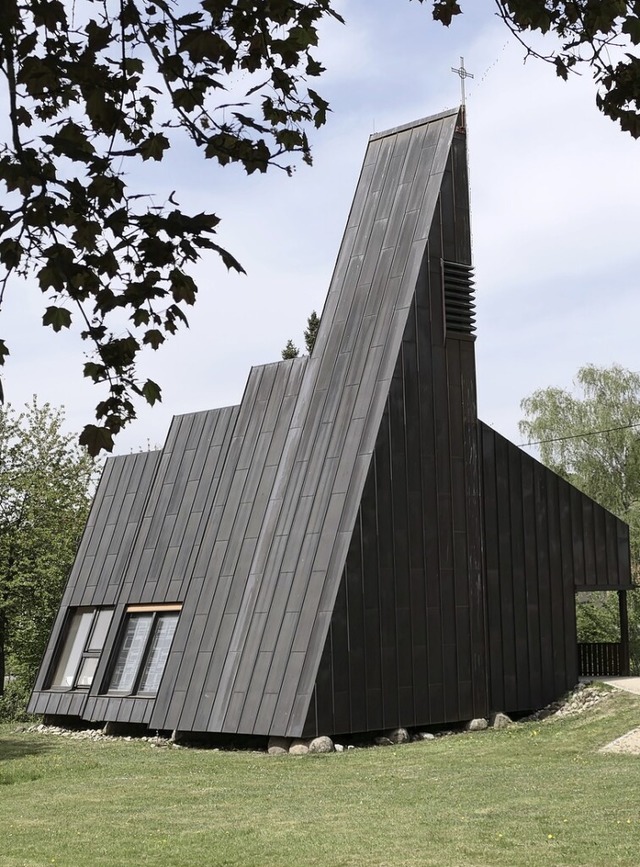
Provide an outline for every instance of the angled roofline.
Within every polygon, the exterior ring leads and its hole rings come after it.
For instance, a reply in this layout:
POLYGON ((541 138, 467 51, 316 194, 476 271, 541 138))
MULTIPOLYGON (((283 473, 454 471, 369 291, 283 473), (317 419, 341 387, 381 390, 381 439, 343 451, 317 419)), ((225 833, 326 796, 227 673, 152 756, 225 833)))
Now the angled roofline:
POLYGON ((369 138, 369 142, 375 141, 404 131, 409 130, 440 120, 453 116, 458 115, 461 109, 460 106, 443 111, 439 113, 421 118, 406 124, 401 125, 371 134, 369 138))

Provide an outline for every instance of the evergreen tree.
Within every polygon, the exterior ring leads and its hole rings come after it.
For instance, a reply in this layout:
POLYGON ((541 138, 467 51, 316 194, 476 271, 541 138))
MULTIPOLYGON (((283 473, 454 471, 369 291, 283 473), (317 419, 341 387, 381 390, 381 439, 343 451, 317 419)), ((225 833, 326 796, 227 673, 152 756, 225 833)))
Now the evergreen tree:
POLYGON ((299 355, 299 349, 290 338, 281 353, 283 360, 286 360, 300 356, 299 355))
POLYGON ((320 319, 317 315, 315 309, 308 318, 307 327, 304 332, 304 336, 307 352, 311 355, 314 347, 320 323, 320 319))

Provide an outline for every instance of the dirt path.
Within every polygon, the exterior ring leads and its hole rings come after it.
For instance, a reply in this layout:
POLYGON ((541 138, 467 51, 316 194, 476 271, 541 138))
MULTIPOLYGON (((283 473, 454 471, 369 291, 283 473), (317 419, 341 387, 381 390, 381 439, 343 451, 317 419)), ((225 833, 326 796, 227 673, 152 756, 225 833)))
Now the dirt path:
POLYGON ((600 752, 605 752, 626 753, 640 756, 640 727, 621 736, 605 746, 601 748, 600 752))

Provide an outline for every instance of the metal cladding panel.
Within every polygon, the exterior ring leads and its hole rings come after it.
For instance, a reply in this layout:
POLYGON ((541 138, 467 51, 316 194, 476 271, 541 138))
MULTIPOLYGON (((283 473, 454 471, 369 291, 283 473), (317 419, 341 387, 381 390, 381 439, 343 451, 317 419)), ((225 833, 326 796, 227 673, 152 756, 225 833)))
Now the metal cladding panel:
MULTIPOLYGON (((388 389, 374 391, 371 403, 381 399, 383 410, 366 479, 340 585, 334 598, 327 595, 319 610, 331 609, 330 625, 303 729, 305 737, 326 731, 345 733, 400 726, 434 725, 465 720, 488 713, 478 460, 474 344, 468 336, 446 332, 442 271, 442 261, 447 238, 454 238, 455 252, 467 266, 469 254, 468 219, 456 227, 457 212, 468 207, 464 136, 455 134, 435 199, 420 271, 413 284, 408 310, 382 302, 374 334, 384 353, 376 379, 390 382, 388 389), (393 357, 388 350, 401 342, 393 357)), ((369 444, 362 440, 361 451, 368 455, 369 444)))
POLYGON ((237 625, 247 639, 233 638, 238 651, 225 657, 208 722, 209 730, 236 731, 248 720, 254 720, 251 734, 301 734, 346 554, 369 464, 357 457, 372 454, 385 402, 427 241, 413 239, 417 221, 430 222, 423 209, 434 211, 438 196, 426 196, 431 178, 445 173, 457 121, 457 111, 430 121, 423 121, 392 135, 376 137, 367 156, 321 323, 310 366, 306 370, 293 420, 301 430, 296 440, 294 462, 279 463, 276 479, 281 508, 290 516, 277 524, 286 541, 277 557, 268 562, 251 587, 270 586, 270 599, 264 593, 245 595, 239 607, 237 625), (267 682, 259 682, 252 675, 261 658, 274 650, 267 682), (377 324, 381 349, 373 352, 377 324), (351 515, 343 513, 348 501, 351 515))
MULTIPOLYGON (((297 734, 302 730, 360 498, 371 455, 427 240, 414 238, 417 224, 428 225, 437 202, 437 186, 446 168, 457 121, 456 111, 371 139, 312 357, 253 369, 242 400, 215 497, 207 503, 205 530, 194 542, 198 549, 192 578, 202 579, 198 600, 187 591, 175 641, 185 648, 174 679, 185 700, 177 701, 162 687, 151 720, 152 727, 260 734, 297 734), (190 633, 180 644, 182 631, 190 633)), ((156 547, 164 538, 157 507, 179 499, 159 494, 152 519, 154 562, 162 562, 156 547)), ((164 534, 171 539, 174 525, 164 534)))
POLYGON ((541 707, 575 684, 578 676, 575 612, 575 591, 588 589, 623 590, 632 588, 628 556, 628 527, 619 519, 480 421, 479 432, 485 543, 485 558, 491 702, 493 710, 524 711, 541 707), (621 539, 620 550, 611 540, 621 539))
MULTIPOLYGON (((88 698, 87 713, 92 713, 90 704, 103 677, 126 604, 141 602, 164 602, 168 583, 158 585, 158 572, 151 575, 140 568, 141 556, 150 533, 164 539, 164 548, 158 545, 148 562, 150 566, 167 561, 172 537, 161 532, 168 521, 174 527, 178 517, 193 509, 193 500, 184 503, 184 492, 195 493, 189 474, 195 451, 186 449, 187 442, 197 434, 200 451, 206 452, 215 443, 214 453, 220 458, 220 443, 236 417, 235 407, 174 418, 165 450, 111 458, 107 460, 96 494, 89 519, 43 662, 34 693, 43 688, 70 609, 79 606, 117 606, 95 679, 91 697, 84 691, 79 692, 85 702, 88 698), (178 514, 168 515, 170 509, 178 514)), ((205 457, 203 467, 212 472, 201 472, 199 484, 207 488, 212 485, 211 473, 215 474, 216 464, 209 464, 205 457)), ((191 551, 195 537, 185 532, 180 541, 182 548, 191 551)), ((108 711, 113 714, 115 706, 126 708, 127 704, 110 702, 108 711)), ((53 701, 57 693, 44 690, 43 695, 53 701)), ((177 596, 169 601, 182 601, 177 596)))
MULTIPOLYGON (((39 713, 54 713, 49 707, 59 704, 59 693, 46 692, 45 685, 62 633, 70 609, 79 606, 94 606, 114 604, 112 586, 122 579, 125 563, 131 552, 135 526, 148 495, 159 461, 161 452, 149 452, 108 458, 98 485, 88 520, 40 668, 29 707, 39 706, 39 713)), ((86 697, 86 691, 81 691, 82 702, 86 697)))
POLYGON ((193 549, 200 541, 203 521, 192 520, 195 515, 203 512, 195 506, 215 496, 220 475, 220 467, 237 418, 237 407, 225 408, 174 417, 158 471, 140 526, 125 578, 127 602, 181 602, 189 584, 183 571, 193 549), (194 479, 194 465, 198 461, 198 476, 194 479))
POLYGON ((245 641, 256 642, 256 632, 247 632, 247 611, 252 610, 261 587, 261 568, 268 560, 277 516, 282 506, 282 499, 277 497, 278 469, 283 463, 291 473, 295 453, 290 447, 288 435, 307 359, 303 357, 254 368, 251 373, 227 448, 221 451, 222 466, 217 488, 203 505, 201 522, 195 538, 188 544, 199 549, 186 580, 185 600, 175 639, 176 645, 185 649, 176 661, 176 683, 185 700, 175 701, 173 684, 163 681, 150 723, 159 728, 222 731, 222 726, 208 722, 212 713, 226 713, 228 700, 238 707, 234 671, 238 649, 245 641))

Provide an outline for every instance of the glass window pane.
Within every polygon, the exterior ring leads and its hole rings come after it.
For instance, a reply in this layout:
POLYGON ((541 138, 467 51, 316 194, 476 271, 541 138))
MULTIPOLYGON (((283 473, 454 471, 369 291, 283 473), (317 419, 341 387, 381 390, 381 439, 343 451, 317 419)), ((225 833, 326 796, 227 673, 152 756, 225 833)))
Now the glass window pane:
POLYGON ((144 668, 139 687, 139 693, 157 693, 171 645, 178 618, 178 614, 164 614, 158 616, 144 668))
POLYGON ((113 614, 113 610, 101 610, 97 612, 92 633, 87 646, 87 651, 100 651, 103 647, 106 636, 113 614))
POLYGON ((98 662, 99 657, 85 657, 82 662, 76 683, 76 687, 90 687, 93 681, 98 662))
POLYGON ((153 619, 153 614, 130 615, 111 680, 109 690, 118 691, 130 692, 133 688, 142 659, 153 619))
POLYGON ((75 612, 69 627, 64 646, 57 665, 51 686, 72 688, 75 676, 93 619, 93 611, 75 612))

